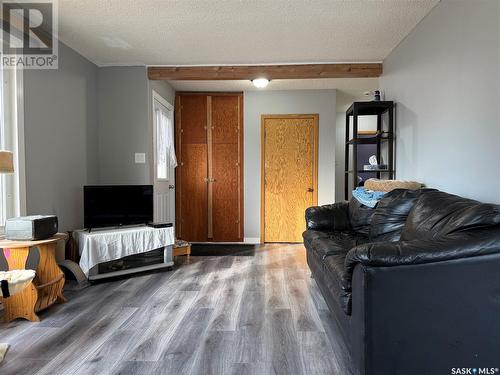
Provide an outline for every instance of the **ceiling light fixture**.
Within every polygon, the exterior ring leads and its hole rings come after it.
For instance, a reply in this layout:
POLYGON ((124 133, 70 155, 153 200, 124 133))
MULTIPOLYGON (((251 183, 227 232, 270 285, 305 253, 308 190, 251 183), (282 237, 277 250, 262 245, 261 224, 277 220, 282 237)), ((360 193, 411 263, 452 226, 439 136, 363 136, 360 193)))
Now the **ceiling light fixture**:
POLYGON ((252 80, 253 85, 257 88, 265 88, 269 83, 271 81, 266 78, 258 78, 252 80))

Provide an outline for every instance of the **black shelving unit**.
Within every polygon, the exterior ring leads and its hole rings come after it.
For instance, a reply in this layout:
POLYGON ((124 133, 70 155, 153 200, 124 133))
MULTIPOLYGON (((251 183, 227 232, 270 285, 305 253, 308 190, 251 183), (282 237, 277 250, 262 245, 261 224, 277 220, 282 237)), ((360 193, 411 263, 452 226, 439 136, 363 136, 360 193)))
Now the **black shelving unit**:
POLYGON ((345 155, 345 199, 349 200, 349 185, 352 180, 352 187, 358 187, 358 174, 376 173, 377 178, 381 178, 394 179, 395 174, 394 167, 394 101, 373 101, 371 102, 355 102, 346 110, 345 155), (358 169, 358 145, 364 145, 371 144, 376 145, 376 154, 378 162, 381 163, 382 149, 382 144, 388 144, 384 148, 387 152, 387 156, 384 161, 388 168, 381 170, 373 170, 367 171, 358 169), (377 116, 377 131, 375 135, 368 137, 360 136, 358 129, 358 117, 366 115, 377 116), (351 151, 352 153, 352 170, 350 166, 351 151), (351 132, 350 119, 352 116, 352 134, 351 132), (387 122, 384 121, 384 116, 387 116, 387 122))

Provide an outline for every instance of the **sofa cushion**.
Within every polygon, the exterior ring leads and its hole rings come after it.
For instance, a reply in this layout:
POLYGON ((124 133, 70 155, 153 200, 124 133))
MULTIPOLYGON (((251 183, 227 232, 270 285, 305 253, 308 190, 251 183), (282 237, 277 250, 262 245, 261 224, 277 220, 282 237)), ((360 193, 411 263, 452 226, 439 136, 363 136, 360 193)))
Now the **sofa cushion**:
POLYGON ((326 231, 349 230, 350 226, 348 212, 348 202, 339 202, 334 204, 319 206, 315 206, 307 208, 305 213, 306 225, 307 229, 326 231))
POLYGON ((417 190, 395 189, 385 195, 379 202, 372 217, 369 234, 370 241, 397 241, 399 240, 409 214, 421 193, 428 190, 417 190))
POLYGON ((371 221, 373 216, 375 212, 375 209, 365 206, 355 199, 351 199, 349 203, 348 211, 350 224, 353 231, 362 235, 367 236, 369 235, 371 221))
POLYGON ((401 240, 410 240, 422 238, 433 238, 439 236, 443 236, 458 232, 462 232, 474 229, 480 229, 492 227, 500 224, 500 205, 486 204, 439 191, 431 191, 424 194, 422 194, 411 210, 401 236, 401 240))
POLYGON ((340 300, 340 295, 344 292, 343 289, 344 281, 343 283, 344 270, 344 266, 345 260, 347 253, 339 253, 335 254, 330 254, 324 258, 323 263, 326 271, 333 282, 331 284, 334 294, 335 295, 339 296, 339 304, 343 305, 340 300))
POLYGON ((437 236, 425 239, 419 239, 391 242, 374 242, 363 244, 351 249, 347 254, 345 261, 345 271, 342 277, 343 289, 347 291, 351 290, 351 282, 354 269, 357 264, 373 267, 384 267, 405 266, 439 262, 500 253, 500 224, 486 229, 477 228, 444 236, 437 236))
POLYGON ((356 233, 352 231, 326 232, 323 232, 308 230, 303 235, 305 241, 310 251, 314 251, 319 258, 323 259, 328 254, 347 253, 352 248, 360 244, 366 243, 369 239, 367 237, 356 233))
POLYGON ((304 242, 311 245, 314 240, 321 238, 329 238, 332 234, 333 236, 333 232, 324 231, 312 230, 306 230, 303 234, 304 242))

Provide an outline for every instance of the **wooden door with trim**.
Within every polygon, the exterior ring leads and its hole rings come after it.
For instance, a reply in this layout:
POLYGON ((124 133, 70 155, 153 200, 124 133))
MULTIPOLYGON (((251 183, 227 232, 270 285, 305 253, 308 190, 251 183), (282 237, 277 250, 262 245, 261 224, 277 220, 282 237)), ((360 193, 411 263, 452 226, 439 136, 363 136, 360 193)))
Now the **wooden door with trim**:
POLYGON ((309 207, 317 204, 318 130, 319 115, 315 114, 305 115, 262 115, 261 124, 261 242, 302 242, 302 233, 305 229, 305 210, 309 207))
POLYGON ((209 237, 214 241, 243 241, 242 214, 242 133, 242 95, 213 95, 208 98, 211 111, 209 118, 211 125, 209 148, 209 178, 212 182, 209 186, 209 218, 208 229, 209 237))
POLYGON ((242 171, 243 145, 242 133, 243 129, 243 95, 238 93, 178 93, 176 104, 177 151, 180 161, 177 171, 177 193, 176 197, 177 217, 177 225, 176 229, 178 237, 192 242, 223 241, 243 241, 243 175, 242 171))
POLYGON ((176 131, 178 166, 176 170, 176 233, 177 237, 185 240, 201 242, 207 241, 208 221, 207 211, 208 201, 208 167, 207 155, 208 151, 207 136, 207 95, 178 95, 176 99, 176 131))

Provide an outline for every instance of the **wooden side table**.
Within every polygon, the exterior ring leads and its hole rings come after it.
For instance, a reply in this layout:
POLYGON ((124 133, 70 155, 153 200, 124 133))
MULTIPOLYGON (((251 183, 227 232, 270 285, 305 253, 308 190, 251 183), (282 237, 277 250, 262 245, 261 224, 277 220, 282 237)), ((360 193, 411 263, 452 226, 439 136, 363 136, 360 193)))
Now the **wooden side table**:
POLYGON ((56 263, 55 252, 58 241, 67 239, 67 234, 59 233, 48 239, 37 241, 20 241, 0 240, 0 247, 7 262, 9 270, 18 269, 26 269, 26 263, 29 255, 30 259, 30 267, 36 271, 36 277, 22 292, 8 298, 2 298, 2 302, 4 306, 4 321, 9 322, 17 318, 23 318, 32 321, 41 321, 36 313, 58 302, 65 302, 66 300, 62 292, 65 281, 64 274, 56 263))

